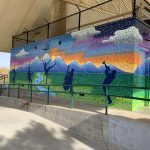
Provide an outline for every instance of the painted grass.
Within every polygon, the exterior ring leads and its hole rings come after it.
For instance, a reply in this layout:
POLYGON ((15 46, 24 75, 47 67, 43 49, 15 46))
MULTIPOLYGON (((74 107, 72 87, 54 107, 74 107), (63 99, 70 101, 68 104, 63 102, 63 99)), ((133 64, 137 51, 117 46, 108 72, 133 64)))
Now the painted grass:
MULTIPOLYGON (((135 111, 142 109, 144 106, 150 106, 150 103, 148 101, 136 100, 132 100, 132 110, 135 111)), ((150 99, 150 90, 135 90, 133 94, 134 97, 145 98, 146 99, 150 99)))
MULTIPOLYGON (((74 77, 74 84, 102 84, 103 80, 104 80, 105 76, 104 74, 75 74, 74 77)), ((105 96, 91 95, 80 96, 79 94, 75 94, 74 97, 75 100, 78 100, 84 103, 92 104, 97 105, 105 105, 105 96)), ((116 78, 113 83, 113 84, 124 85, 134 85, 139 83, 139 78, 140 77, 134 76, 132 75, 134 74, 118 74, 116 78)), ((124 98, 116 97, 112 97, 113 102, 114 103, 109 106, 111 107, 128 110, 132 110, 132 101, 133 100, 124 98)), ((109 90, 110 94, 118 95, 123 96, 132 96, 133 94, 133 89, 126 88, 122 87, 110 87, 109 90)), ((59 84, 63 85, 65 74, 63 73, 49 73, 48 78, 48 84, 59 84)), ((103 95, 103 91, 102 87, 91 87, 85 86, 83 87, 74 87, 74 91, 77 92, 93 93, 97 93, 101 95, 103 95)), ((27 75, 24 73, 17 73, 16 79, 16 83, 23 84, 28 83, 27 80, 27 75)), ((63 97, 67 99, 70 99, 72 95, 68 94, 58 93, 56 94, 60 97, 63 97)), ((50 87, 51 90, 58 91, 64 91, 63 87, 62 86, 52 87, 50 87)), ((38 77, 36 72, 33 76, 33 82, 34 84, 34 80, 38 77)), ((45 77, 43 73, 41 73, 44 79, 41 83, 41 84, 45 84, 45 77)), ((34 86, 33 90, 36 91, 38 90, 34 86)), ((144 82, 143 81, 143 77, 141 77, 140 81, 144 82)), ((12 78, 12 75, 10 75, 10 82, 12 78)), ((28 88, 26 87, 22 87, 26 89, 28 88)))

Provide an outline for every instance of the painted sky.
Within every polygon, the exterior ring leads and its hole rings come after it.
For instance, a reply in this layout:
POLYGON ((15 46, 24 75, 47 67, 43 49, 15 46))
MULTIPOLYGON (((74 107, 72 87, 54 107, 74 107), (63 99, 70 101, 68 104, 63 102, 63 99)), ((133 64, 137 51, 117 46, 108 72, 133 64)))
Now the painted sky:
POLYGON ((134 72, 137 66, 143 62, 138 52, 140 49, 149 51, 149 45, 150 45, 149 41, 145 40, 143 35, 145 31, 138 29, 135 25, 135 19, 132 18, 128 19, 123 20, 125 21, 116 22, 105 25, 90 29, 83 30, 79 32, 75 32, 71 34, 68 34, 54 38, 30 44, 23 47, 12 49, 11 67, 16 66, 23 65, 28 62, 29 63, 33 61, 37 55, 40 59, 47 52, 53 60, 58 56, 61 56, 64 61, 68 64, 75 60, 81 65, 89 61, 95 64, 97 67, 101 65, 102 61, 106 60, 105 61, 127 72, 134 72))
POLYGON ((107 55, 101 55, 97 56, 85 57, 84 53, 70 54, 65 53, 65 51, 63 52, 61 51, 60 53, 55 47, 54 49, 50 49, 52 50, 48 53, 52 60, 55 60, 56 57, 59 56, 64 60, 66 64, 70 64, 73 60, 77 61, 80 65, 82 65, 89 61, 93 63, 96 67, 100 67, 101 66, 103 61, 105 60, 107 64, 108 63, 111 64, 126 72, 131 72, 133 73, 135 69, 136 69, 138 65, 142 63, 142 60, 139 54, 140 53, 135 52, 131 52, 115 54, 107 55))
POLYGON ((0 68, 10 68, 10 53, 6 53, 0 52, 0 68))

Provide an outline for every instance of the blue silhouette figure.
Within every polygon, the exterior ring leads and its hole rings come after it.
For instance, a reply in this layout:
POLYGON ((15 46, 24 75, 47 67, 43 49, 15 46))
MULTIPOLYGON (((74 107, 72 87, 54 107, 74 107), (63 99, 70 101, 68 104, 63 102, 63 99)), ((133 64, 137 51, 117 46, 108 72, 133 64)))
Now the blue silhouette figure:
POLYGON ((48 73, 51 68, 52 68, 57 64, 55 63, 51 66, 48 67, 48 63, 49 64, 51 60, 50 59, 47 63, 42 60, 44 68, 44 76, 46 76, 46 85, 47 83, 48 73))
POLYGON ((51 61, 50 59, 47 63, 42 60, 44 68, 44 73, 46 71, 47 67, 47 66, 50 62, 51 61))
POLYGON ((32 77, 33 73, 31 71, 29 66, 28 69, 27 76, 29 84, 32 84, 32 77))
MULTIPOLYGON (((111 70, 110 67, 105 64, 105 60, 103 63, 104 64, 106 69, 105 72, 106 77, 105 78, 103 82, 104 85, 108 85, 111 84, 115 78, 116 76, 116 70, 111 70)), ((112 102, 112 100, 110 96, 107 96, 108 104, 111 104, 112 102)), ((103 86, 103 90, 106 95, 106 87, 106 86, 103 86)), ((107 87, 110 88, 108 86, 107 87)))
POLYGON ((65 76, 64 81, 63 87, 65 91, 70 90, 71 93, 73 90, 73 86, 72 86, 74 74, 74 69, 71 69, 71 71, 69 71, 69 66, 68 64, 67 71, 67 72, 65 76))
POLYGON ((12 69, 13 76, 12 79, 14 85, 16 81, 16 73, 15 66, 13 70, 12 69))

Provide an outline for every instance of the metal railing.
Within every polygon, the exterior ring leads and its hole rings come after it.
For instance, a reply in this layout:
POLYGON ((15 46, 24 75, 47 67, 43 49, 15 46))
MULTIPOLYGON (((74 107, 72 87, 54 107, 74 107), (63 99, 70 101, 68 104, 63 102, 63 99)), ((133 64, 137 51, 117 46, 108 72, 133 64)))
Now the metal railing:
MULTIPOLYGON (((74 31, 78 31, 83 28, 86 28, 92 25, 93 26, 94 26, 110 22, 118 20, 129 17, 136 17, 136 0, 131 1, 128 5, 130 6, 130 11, 126 12, 123 10, 119 10, 123 12, 119 14, 112 14, 108 15, 108 13, 105 18, 104 16, 106 15, 99 15, 100 13, 102 14, 103 10, 98 12, 98 10, 102 10, 99 8, 104 5, 106 8, 106 4, 111 6, 113 0, 106 0, 106 1, 85 9, 83 10, 77 6, 76 5, 78 12, 75 13, 65 17, 50 22, 44 18, 44 20, 42 20, 46 22, 46 24, 33 29, 29 30, 25 28, 25 30, 23 33, 16 35, 12 37, 12 48, 22 45, 23 45, 37 41, 54 37, 68 33, 70 33, 74 31), (91 16, 90 19, 86 16, 91 16), (56 32, 54 33, 53 31, 57 31, 57 34, 56 32), (104 17, 99 17, 102 16, 104 17)), ((108 11, 109 13, 109 9, 108 7, 108 11)))
MULTIPOLYGON (((50 97, 54 97, 56 96, 52 96, 51 93, 63 94, 70 95, 70 108, 74 108, 74 100, 75 102, 74 96, 77 95, 86 96, 84 95, 97 96, 98 96, 100 100, 102 95, 103 96, 105 97, 105 113, 107 116, 108 112, 108 100, 107 98, 108 96, 125 98, 133 100, 141 100, 146 102, 150 102, 150 87, 143 87, 133 86, 117 85, 111 84, 113 85, 94 84, 88 84, 90 85, 84 84, 86 85, 82 84, 66 85, 64 86, 72 86, 73 91, 68 92, 63 90, 50 90, 52 86, 53 87, 62 87, 65 85, 59 84, 18 84, 0 84, 0 96, 3 94, 4 90, 8 89, 7 90, 7 94, 6 92, 5 96, 11 97, 10 91, 11 92, 12 90, 16 90, 16 94, 18 94, 14 96, 19 99, 20 98, 21 90, 23 93, 28 92, 29 95, 28 96, 26 99, 31 102, 33 102, 33 97, 35 94, 35 92, 41 93, 42 91, 46 97, 46 105, 50 105, 50 97), (110 89, 114 88, 116 92, 118 87, 120 91, 120 93, 122 89, 123 93, 125 92, 125 89, 132 91, 131 93, 133 93, 133 89, 135 91, 140 90, 144 91, 146 93, 145 95, 140 97, 138 96, 133 96, 133 94, 120 94, 113 93, 110 89), (102 89, 105 87, 106 88, 106 92, 104 93, 103 89, 102 91, 103 92, 84 92, 77 90, 73 90, 78 87, 78 88, 83 89, 83 87, 87 87, 98 88, 102 89), (45 87, 45 89, 43 90, 38 90, 37 91, 38 87, 45 87)), ((57 97, 61 98, 61 96, 59 96, 57 97)))

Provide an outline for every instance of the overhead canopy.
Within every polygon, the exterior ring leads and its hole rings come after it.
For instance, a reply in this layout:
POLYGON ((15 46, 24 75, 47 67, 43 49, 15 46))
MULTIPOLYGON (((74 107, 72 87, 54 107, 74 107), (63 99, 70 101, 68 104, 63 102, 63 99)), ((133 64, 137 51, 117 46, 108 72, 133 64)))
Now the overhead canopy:
POLYGON ((41 25, 41 24, 45 23, 43 19, 45 17, 51 16, 50 15, 50 11, 52 0, 0 0, 0 51, 9 51, 11 47, 12 36, 13 36, 22 32, 25 30, 24 27, 28 29, 34 28, 41 25))
MULTIPOLYGON (((78 9, 83 10, 92 6, 108 1, 109 0, 1 0, 0 3, 0 51, 2 51, 6 52, 10 51, 12 44, 12 36, 14 36, 27 30, 30 30, 42 25, 46 24, 46 23, 45 19, 50 22, 58 19, 62 17, 67 16, 74 13, 79 11, 80 10, 78 9), (62 7, 62 3, 63 5, 63 10, 62 7), (65 3, 65 8, 64 6, 65 3)), ((110 2, 92 9, 93 10, 89 10, 89 14, 85 13, 83 14, 82 19, 81 25, 86 25, 86 23, 92 22, 94 23, 98 19, 98 23, 103 22, 107 22, 109 17, 112 21, 115 20, 115 16, 119 18, 122 18, 132 12, 132 5, 131 0, 112 0, 110 2)), ((148 19, 149 13, 149 12, 145 10, 145 5, 149 10, 149 5, 142 0, 137 0, 137 5, 136 7, 140 13, 139 14, 140 18, 144 19, 148 19)), ((149 0, 146 1, 149 2, 149 0)))

